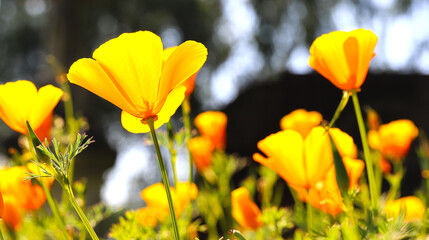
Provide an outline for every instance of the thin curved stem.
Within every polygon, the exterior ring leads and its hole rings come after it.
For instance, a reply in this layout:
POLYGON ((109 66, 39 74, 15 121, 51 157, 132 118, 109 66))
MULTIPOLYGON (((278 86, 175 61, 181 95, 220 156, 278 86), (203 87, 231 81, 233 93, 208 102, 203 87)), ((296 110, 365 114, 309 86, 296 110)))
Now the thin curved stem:
POLYGON ((371 157, 366 130, 365 127, 359 102, 356 90, 351 90, 352 98, 355 111, 358 125, 361 138, 365 161, 366 166, 369 185, 371 202, 371 206, 376 209, 378 201, 378 197, 376 184, 374 175, 373 164, 371 157))
POLYGON ((63 188, 66 192, 68 196, 70 202, 76 211, 85 227, 93 240, 99 240, 98 236, 97 235, 92 227, 89 222, 86 216, 83 211, 78 204, 74 196, 73 191, 70 185, 69 184, 67 185, 62 185, 63 188))
MULTIPOLYGON (((181 106, 182 106, 182 111, 184 124, 185 132, 185 143, 187 144, 191 137, 191 123, 189 114, 190 112, 190 105, 189 98, 187 97, 185 97, 185 99, 181 106)), ((190 173, 189 178, 189 183, 192 184, 193 180, 193 160, 191 152, 190 152, 188 148, 189 165, 189 169, 190 173)))
POLYGON ((341 100, 335 112, 333 117, 328 126, 328 128, 331 128, 339 117, 341 113, 347 104, 350 97, 350 92, 348 91, 343 91, 343 95, 341 100))
POLYGON ((174 236, 176 240, 180 239, 178 228, 177 220, 170 190, 170 185, 168 179, 167 173, 163 161, 159 145, 154 126, 154 118, 150 118, 145 120, 146 122, 149 126, 151 131, 151 136, 153 140, 156 152, 157 153, 158 163, 161 171, 163 183, 166 191, 169 206, 171 219, 173 227, 174 236))

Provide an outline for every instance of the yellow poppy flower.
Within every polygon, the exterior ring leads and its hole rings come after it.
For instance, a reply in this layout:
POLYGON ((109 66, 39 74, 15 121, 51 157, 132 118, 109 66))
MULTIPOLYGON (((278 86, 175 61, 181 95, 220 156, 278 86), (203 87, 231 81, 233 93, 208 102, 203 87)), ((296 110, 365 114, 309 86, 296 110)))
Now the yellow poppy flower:
POLYGON ((213 146, 217 149, 224 149, 226 144, 226 136, 227 116, 225 113, 218 111, 207 111, 197 115, 194 121, 195 126, 197 127, 201 135, 208 138, 212 141, 213 146))
MULTIPOLYGON (((301 134, 293 130, 284 130, 277 133, 273 134, 258 142, 258 148, 268 157, 265 157, 258 153, 253 154, 253 159, 278 173, 290 185, 307 189, 314 186, 325 177, 326 174, 333 164, 333 157, 330 140, 325 128, 319 126, 312 129, 305 139, 301 134)), ((341 156, 344 157, 348 156, 354 158, 357 154, 356 147, 351 137, 337 128, 331 128, 329 131, 334 141, 341 156)))
MULTIPOLYGON (((159 221, 164 221, 169 214, 169 207, 168 203, 167 196, 164 185, 161 183, 156 183, 149 186, 141 191, 141 195, 142 199, 146 202, 148 208, 152 211, 150 214, 155 214, 159 221)), ((193 182, 191 186, 188 182, 178 182, 176 189, 171 187, 170 188, 171 193, 176 213, 179 216, 186 208, 190 204, 191 200, 195 200, 198 194, 198 190, 197 186, 193 182)), ((149 211, 148 209, 143 211, 149 211)))
POLYGON ((49 137, 50 125, 51 127, 52 112, 63 94, 62 90, 51 85, 42 86, 38 91, 36 87, 32 82, 24 80, 20 80, 15 82, 9 82, 0 86, 0 118, 12 129, 22 134, 27 134, 28 132, 26 122, 27 120, 40 138, 49 137))
POLYGON ((280 120, 280 126, 282 130, 290 129, 298 132, 305 138, 312 128, 319 125, 322 122, 323 118, 322 114, 316 111, 308 111, 304 109, 298 109, 293 111, 285 116, 280 120))
POLYGON ((412 221, 422 219, 426 210, 424 205, 422 201, 418 198, 414 196, 407 196, 387 203, 384 209, 384 210, 388 217, 394 217, 398 216, 401 210, 401 208, 405 208, 406 213, 405 214, 405 220, 409 222, 412 221))
POLYGON ((310 47, 310 54, 309 65, 326 78, 337 87, 342 90, 346 90, 359 89, 365 80, 371 59, 375 56, 374 49, 377 42, 377 36, 369 30, 362 29, 359 29, 348 32, 340 31, 336 31, 326 34, 324 34, 316 39, 310 47))
POLYGON ((148 31, 141 31, 133 33, 125 33, 116 38, 109 40, 93 52, 93 59, 85 58, 77 61, 71 66, 67 76, 70 82, 80 86, 103 98, 122 109, 121 120, 123 127, 131 133, 149 133, 150 129, 144 120, 154 118, 155 129, 167 122, 183 101, 185 89, 181 84, 200 69, 206 60, 207 56, 207 49, 200 43, 193 41, 187 41, 180 45, 169 55, 168 59, 164 61, 164 52, 161 40, 157 35, 148 31))
POLYGON ((257 205, 253 202, 247 189, 243 187, 241 187, 231 192, 231 199, 232 215, 234 219, 238 222, 240 226, 246 229, 256 229, 263 225, 262 216, 261 212, 257 205))
POLYGON ((146 226, 154 228, 158 224, 157 213, 157 212, 148 207, 146 207, 139 209, 137 212, 136 218, 138 222, 144 226, 146 226))

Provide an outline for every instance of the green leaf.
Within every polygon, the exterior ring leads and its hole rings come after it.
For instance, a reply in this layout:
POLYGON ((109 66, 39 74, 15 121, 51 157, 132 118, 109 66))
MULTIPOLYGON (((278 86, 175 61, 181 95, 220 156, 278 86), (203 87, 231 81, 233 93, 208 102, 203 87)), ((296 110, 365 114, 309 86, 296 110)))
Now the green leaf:
POLYGON ((49 163, 50 161, 50 157, 44 153, 45 152, 38 148, 38 146, 43 145, 42 143, 33 130, 30 125, 28 121, 26 122, 30 137, 36 153, 39 160, 44 163, 49 163))
POLYGON ((336 174, 336 178, 338 186, 341 192, 343 193, 348 191, 349 181, 348 175, 345 168, 344 164, 336 146, 330 134, 329 135, 334 161, 335 170, 336 174))

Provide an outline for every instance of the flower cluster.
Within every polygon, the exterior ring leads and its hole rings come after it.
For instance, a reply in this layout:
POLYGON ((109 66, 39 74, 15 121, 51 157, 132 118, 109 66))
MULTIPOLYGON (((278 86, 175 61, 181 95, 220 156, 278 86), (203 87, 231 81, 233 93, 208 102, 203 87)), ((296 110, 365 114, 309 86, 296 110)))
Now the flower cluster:
POLYGON ((93 227, 105 220, 110 222, 120 216, 105 235, 117 239, 195 239, 199 238, 218 239, 220 235, 234 239, 282 239, 359 239, 426 238, 428 216, 426 210, 429 199, 429 142, 411 120, 403 119, 384 124, 374 109, 367 110, 367 124, 363 121, 358 95, 365 80, 377 41, 377 36, 369 30, 359 29, 348 32, 336 31, 318 37, 310 47, 309 65, 343 92, 343 98, 328 125, 320 112, 297 109, 280 119, 280 131, 269 135, 255 144, 260 151, 252 155, 253 161, 225 153, 228 116, 220 111, 208 111, 198 114, 194 120, 195 130, 191 127, 190 96, 194 90, 197 74, 206 61, 208 52, 202 43, 187 41, 178 46, 164 49, 161 39, 154 33, 147 31, 126 33, 108 41, 95 50, 91 58, 83 58, 74 62, 67 73, 60 73, 63 78, 90 91, 120 108, 122 126, 131 133, 150 133, 163 183, 155 183, 143 189, 140 194, 145 206, 137 209, 129 209, 124 213, 100 205, 87 207, 85 200, 86 181, 74 181, 74 159, 93 141, 78 133, 86 123, 74 117, 67 80, 59 82, 62 89, 49 85, 37 89, 31 81, 21 80, 0 85, 0 118, 12 129, 27 137, 20 140, 21 151, 11 150, 12 156, 8 164, 0 169, 0 239, 4 234, 9 239, 23 239, 32 234, 43 239, 85 239, 87 233, 94 240, 99 238, 93 227), (401 185, 406 169, 403 165, 418 136, 421 142, 420 153, 422 175, 425 182, 413 196, 401 196, 401 185), (362 148, 361 152, 352 136, 335 126, 348 102, 352 97, 362 148), (188 150, 190 176, 188 181, 178 181, 176 163, 180 150, 188 150), (167 124, 168 148, 172 164, 165 164, 157 135, 163 124, 167 124), (182 105, 183 128, 176 132, 170 119, 182 105), (61 203, 51 196, 50 188, 56 179, 63 193, 61 203), (66 118, 53 116, 53 110, 63 96, 66 118), (294 207, 286 206, 284 196, 286 184, 292 193, 294 207), (171 187, 167 168, 171 166, 174 179, 171 187), (386 192, 382 185, 385 180, 390 185, 386 192), (41 210, 46 201, 51 211, 41 210), (197 173, 192 173, 195 165, 197 173))

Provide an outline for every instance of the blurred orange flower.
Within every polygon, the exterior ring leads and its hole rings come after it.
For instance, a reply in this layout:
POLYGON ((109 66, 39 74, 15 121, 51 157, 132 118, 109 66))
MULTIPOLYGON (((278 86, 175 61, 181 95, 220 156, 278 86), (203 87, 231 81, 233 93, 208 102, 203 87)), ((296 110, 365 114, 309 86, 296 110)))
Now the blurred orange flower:
POLYGON ((42 141, 45 137, 49 139, 52 122, 52 112, 63 94, 62 90, 51 85, 47 85, 37 90, 36 86, 31 82, 26 80, 21 80, 14 82, 9 82, 0 86, 0 118, 12 129, 24 135, 28 133, 26 122, 27 120, 42 141))
POLYGON ((4 207, 4 203, 1 191, 0 192, 0 220, 2 218, 4 207))
MULTIPOLYGON (((20 226, 22 217, 25 211, 36 210, 43 206, 46 200, 45 194, 41 186, 25 180, 27 176, 27 172, 34 172, 34 169, 38 167, 33 163, 26 166, 7 167, 0 170, 0 191, 3 196, 4 204, 4 210, 3 217, 6 223, 16 231, 20 226)), ((46 178, 44 180, 49 188, 53 182, 53 178, 46 178)))
MULTIPOLYGON (((325 128, 321 127, 314 127, 304 139, 301 134, 293 130, 284 130, 277 133, 273 134, 258 142, 258 148, 268 157, 265 157, 258 153, 253 154, 253 159, 278 173, 290 185, 294 187, 299 187, 307 189, 315 186, 318 182, 322 180, 333 165, 333 157, 330 140, 325 128)), ((329 130, 341 156, 344 157, 348 156, 354 159, 357 155, 357 150, 352 138, 347 134, 336 128, 332 128, 329 130)))
POLYGON ((137 211, 137 215, 136 217, 138 222, 144 226, 147 226, 153 228, 154 226, 155 228, 158 223, 157 212, 148 207, 143 207, 145 208, 142 208, 137 211))
POLYGON ((374 49, 377 42, 377 36, 369 30, 361 29, 357 29, 349 32, 339 31, 335 31, 327 34, 323 34, 314 41, 310 48, 310 54, 309 65, 326 78, 337 87, 342 90, 346 90, 359 89, 365 80, 371 59, 375 56, 374 49))
POLYGON ((257 205, 251 199, 249 191, 245 187, 241 187, 231 192, 231 199, 232 215, 234 219, 238 222, 240 226, 246 229, 256 229, 263 225, 262 216, 261 212, 257 205))
POLYGON ((407 196, 387 203, 384 209, 384 210, 388 217, 396 217, 400 214, 401 208, 405 208, 406 211, 405 216, 405 220, 409 222, 412 221, 422 219, 426 210, 424 205, 422 201, 418 198, 414 196, 407 196))
POLYGON ((298 109, 293 111, 285 116, 280 120, 280 125, 282 130, 290 129, 298 132, 305 138, 313 127, 318 126, 322 122, 323 118, 322 114, 316 111, 308 111, 304 109, 298 109))
MULTIPOLYGON (((143 210, 144 212, 139 214, 145 214, 146 216, 155 215, 158 221, 164 221, 169 214, 169 207, 166 193, 164 185, 161 183, 157 183, 152 185, 151 185, 141 191, 141 197, 146 203, 148 210, 143 210), (147 211, 152 211, 150 213, 147 211)), ((176 213, 179 216, 186 208, 190 204, 191 200, 195 200, 198 194, 198 190, 197 186, 193 182, 191 186, 188 182, 178 182, 176 189, 170 186, 170 189, 176 213)), ((149 222, 150 223, 154 222, 151 219, 149 222)))
POLYGON ((212 154, 214 150, 214 147, 210 139, 206 137, 197 136, 189 140, 188 144, 188 148, 192 155, 193 160, 198 171, 201 172, 211 165, 212 158, 212 154))
POLYGON ((6 224, 15 231, 17 231, 20 229, 22 222, 23 214, 24 214, 23 210, 19 204, 17 197, 12 195, 7 194, 3 196, 4 204, 4 206, 3 219, 6 224))
POLYGON ((18 203, 20 207, 26 210, 37 210, 45 203, 46 197, 43 190, 41 186, 34 184, 30 181, 25 181, 25 179, 28 175, 29 169, 24 166, 15 166, 17 167, 6 168, 0 169, 0 191, 2 192, 3 196, 10 195, 14 196, 18 203))
POLYGON ((197 115, 194 121, 195 126, 197 127, 201 135, 208 138, 212 141, 213 146, 217 149, 224 149, 226 142, 226 135, 227 117, 225 113, 218 111, 207 111, 197 115))
POLYGON ((122 110, 121 121, 124 128, 130 132, 135 133, 149 132, 150 129, 145 120, 150 118, 154 119, 155 129, 167 122, 181 104, 184 98, 185 87, 181 86, 183 82, 200 69, 206 60, 207 56, 207 49, 200 43, 193 41, 187 41, 180 45, 169 55, 168 59, 164 61, 164 52, 161 40, 157 35, 148 31, 140 31, 133 33, 125 33, 116 38, 109 40, 93 52, 93 59, 85 58, 77 61, 71 66, 67 76, 70 82, 78 85, 90 91, 112 103, 122 110))
POLYGON ((403 159, 407 154, 409 150, 411 144, 414 139, 418 136, 419 132, 417 128, 412 121, 404 119, 400 120, 393 121, 387 124, 384 124, 379 127, 379 131, 370 130, 368 134, 368 140, 371 148, 380 150, 381 154, 388 159, 392 161, 399 161, 403 159))

